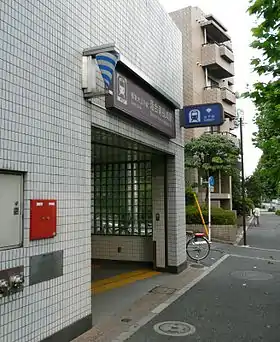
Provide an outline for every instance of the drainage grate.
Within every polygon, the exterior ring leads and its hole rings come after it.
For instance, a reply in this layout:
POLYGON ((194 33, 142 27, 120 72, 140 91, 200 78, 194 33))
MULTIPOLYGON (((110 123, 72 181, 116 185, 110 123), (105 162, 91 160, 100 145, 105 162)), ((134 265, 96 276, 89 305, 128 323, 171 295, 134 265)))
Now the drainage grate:
POLYGON ((162 335, 177 337, 185 336, 189 335, 194 334, 196 330, 195 327, 187 323, 178 321, 165 321, 167 322, 162 322, 155 325, 154 328, 155 332, 162 335))

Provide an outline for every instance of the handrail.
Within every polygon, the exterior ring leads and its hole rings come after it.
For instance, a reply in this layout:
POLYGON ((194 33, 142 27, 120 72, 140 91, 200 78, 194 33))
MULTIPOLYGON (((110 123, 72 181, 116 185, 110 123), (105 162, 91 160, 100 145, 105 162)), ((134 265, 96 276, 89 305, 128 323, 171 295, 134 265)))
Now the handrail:
POLYGON ((223 46, 227 48, 227 49, 233 53, 233 49, 224 43, 212 42, 206 42, 208 43, 203 43, 202 46, 211 45, 218 45, 216 46, 221 47, 223 46))
POLYGON ((207 85, 209 86, 205 86, 204 89, 211 88, 215 89, 226 90, 233 94, 234 96, 235 94, 236 93, 232 90, 224 86, 220 87, 222 86, 216 85, 218 86, 212 85, 207 85))

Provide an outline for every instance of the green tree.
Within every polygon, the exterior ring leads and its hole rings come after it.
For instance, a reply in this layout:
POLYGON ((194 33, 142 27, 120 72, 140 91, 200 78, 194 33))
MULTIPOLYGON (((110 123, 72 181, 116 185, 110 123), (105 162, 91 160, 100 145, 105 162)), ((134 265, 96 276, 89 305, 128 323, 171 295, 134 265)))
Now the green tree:
MULTIPOLYGON (((215 175, 219 171, 224 174, 232 175, 236 169, 239 153, 239 148, 228 138, 218 134, 209 134, 205 133, 200 137, 196 139, 193 139, 185 143, 185 169, 193 168, 198 170, 203 173, 207 179, 210 175, 215 175)), ((208 196, 208 192, 207 190, 205 199, 207 202, 208 196)))
POLYGON ((277 183, 277 178, 272 175, 271 172, 271 165, 270 167, 271 158, 267 159, 267 155, 263 154, 261 158, 255 171, 253 175, 258 181, 259 183, 259 189, 261 186, 262 192, 262 199, 266 201, 269 201, 278 196, 279 192, 279 187, 277 183))
POLYGON ((232 177, 232 203, 233 209, 237 211, 238 215, 242 213, 242 197, 241 178, 241 173, 239 169, 237 169, 233 172, 232 177))
POLYGON ((270 179, 270 184, 272 192, 278 191, 280 177, 280 29, 280 0, 250 0, 249 14, 257 18, 257 25, 252 29, 253 39, 251 46, 258 51, 261 56, 252 59, 251 63, 255 72, 260 76, 258 82, 254 84, 252 90, 248 91, 245 95, 251 98, 256 108, 256 123, 258 127, 258 131, 255 135, 254 144, 263 151, 263 158, 262 173, 270 179))
POLYGON ((254 174, 246 178, 245 183, 245 187, 247 195, 247 197, 248 197, 253 201, 254 205, 259 207, 261 204, 262 198, 264 193, 263 188, 263 184, 261 183, 259 175, 256 173, 254 173, 254 174))
POLYGON ((228 138, 218 134, 203 134, 200 138, 189 140, 185 145, 185 168, 194 168, 205 171, 205 174, 207 177, 214 173, 218 171, 231 175, 236 168, 237 163, 239 154, 239 148, 228 138))

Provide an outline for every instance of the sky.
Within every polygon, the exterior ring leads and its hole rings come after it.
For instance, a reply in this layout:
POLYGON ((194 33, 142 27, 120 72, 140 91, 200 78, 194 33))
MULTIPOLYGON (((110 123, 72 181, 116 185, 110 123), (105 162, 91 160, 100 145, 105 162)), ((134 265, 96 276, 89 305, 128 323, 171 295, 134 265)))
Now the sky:
MULTIPOLYGON (((207 14, 212 14, 226 27, 231 38, 235 55, 235 90, 240 94, 245 91, 248 84, 250 85, 257 79, 256 75, 252 73, 252 69, 250 65, 250 60, 254 55, 254 51, 248 46, 252 40, 251 29, 254 25, 254 19, 248 15, 247 10, 249 0, 171 0, 158 0, 168 13, 188 6, 198 6, 207 14)), ((261 151, 254 147, 252 140, 252 135, 257 129, 253 122, 255 114, 254 106, 249 99, 238 99, 236 108, 244 110, 244 120, 245 124, 243 128, 244 144, 244 158, 245 176, 252 174, 256 166, 261 155, 261 151)), ((235 134, 240 135, 238 130, 235 134)))

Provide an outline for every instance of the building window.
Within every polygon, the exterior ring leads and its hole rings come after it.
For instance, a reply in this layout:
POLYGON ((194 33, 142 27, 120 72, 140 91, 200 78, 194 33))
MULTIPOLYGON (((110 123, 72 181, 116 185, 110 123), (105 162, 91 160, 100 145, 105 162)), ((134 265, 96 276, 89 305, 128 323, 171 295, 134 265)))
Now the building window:
POLYGON ((219 82, 218 82, 213 79, 209 77, 208 78, 208 83, 210 87, 215 88, 219 88, 219 82))
POLYGON ((152 184, 151 161, 134 161, 130 162, 95 164, 93 169, 92 202, 92 233, 96 235, 147 236, 152 236, 152 184))

